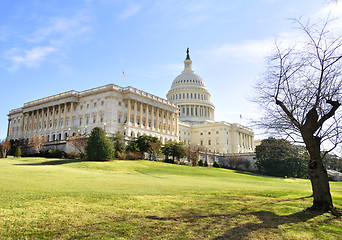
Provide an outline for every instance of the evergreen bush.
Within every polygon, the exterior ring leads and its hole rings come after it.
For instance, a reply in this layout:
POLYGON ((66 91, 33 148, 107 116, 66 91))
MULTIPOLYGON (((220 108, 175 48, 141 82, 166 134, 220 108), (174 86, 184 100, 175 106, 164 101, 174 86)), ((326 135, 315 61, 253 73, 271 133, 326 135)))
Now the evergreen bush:
POLYGON ((91 131, 86 148, 86 152, 87 160, 93 160, 91 161, 101 160, 99 161, 112 159, 114 156, 114 150, 112 142, 109 139, 106 135, 106 133, 102 128, 96 127, 91 131))
POLYGON ((21 148, 19 147, 17 147, 14 153, 14 157, 21 157, 21 148))

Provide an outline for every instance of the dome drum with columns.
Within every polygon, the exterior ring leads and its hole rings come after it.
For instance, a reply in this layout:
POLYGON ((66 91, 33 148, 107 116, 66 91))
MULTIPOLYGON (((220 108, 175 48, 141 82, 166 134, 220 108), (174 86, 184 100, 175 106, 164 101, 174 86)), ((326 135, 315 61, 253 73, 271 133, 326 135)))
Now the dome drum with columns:
POLYGON ((192 69, 192 61, 189 54, 189 47, 187 50, 187 56, 184 62, 184 69, 182 73, 175 78, 170 89, 167 94, 167 99, 171 102, 177 104, 180 110, 179 115, 179 120, 186 122, 190 124, 194 124, 207 121, 214 120, 214 111, 215 107, 210 101, 210 93, 206 88, 204 82, 200 76, 194 73, 192 69))

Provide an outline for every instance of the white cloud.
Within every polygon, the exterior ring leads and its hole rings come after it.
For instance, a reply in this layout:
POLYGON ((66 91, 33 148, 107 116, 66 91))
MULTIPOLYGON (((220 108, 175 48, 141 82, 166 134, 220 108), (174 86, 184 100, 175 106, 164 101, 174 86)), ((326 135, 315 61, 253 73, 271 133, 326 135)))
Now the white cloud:
POLYGON ((59 39, 73 38, 80 35, 90 30, 89 29, 88 23, 90 19, 82 14, 80 14, 72 18, 56 17, 48 19, 45 25, 37 29, 32 33, 23 37, 27 42, 40 43, 47 40, 48 41, 59 39))
POLYGON ((44 46, 46 47, 36 47, 29 50, 25 50, 13 49, 10 50, 5 53, 5 58, 9 60, 11 64, 12 65, 8 68, 11 72, 16 70, 20 67, 23 66, 31 68, 40 66, 40 64, 44 61, 47 56, 56 51, 57 50, 53 47, 49 46, 44 46))
MULTIPOLYGON (((63 55, 63 51, 67 51, 67 49, 74 40, 82 36, 84 40, 84 33, 88 33, 90 29, 89 25, 90 19, 84 14, 80 13, 71 18, 59 17, 48 18, 43 25, 35 29, 32 33, 25 35, 21 35, 21 40, 25 40, 20 44, 27 47, 20 47, 14 46, 2 54, 3 58, 7 61, 7 69, 11 71, 15 71, 22 67, 32 68, 35 67, 39 67, 49 56, 58 52, 61 55, 63 55)), ((5 28, 0 28, 0 40, 6 37, 5 32, 6 34, 5 28)))
POLYGON ((140 12, 142 8, 142 5, 138 4, 135 4, 131 3, 126 6, 126 7, 118 16, 119 19, 122 20, 129 18, 134 16, 140 12))
POLYGON ((219 61, 225 60, 228 61, 234 61, 239 60, 245 62, 259 62, 263 60, 269 53, 273 49, 274 45, 274 39, 265 39, 263 40, 250 40, 239 43, 226 43, 221 45, 217 44, 210 47, 209 50, 202 51, 202 55, 210 56, 214 59, 216 59, 219 61))

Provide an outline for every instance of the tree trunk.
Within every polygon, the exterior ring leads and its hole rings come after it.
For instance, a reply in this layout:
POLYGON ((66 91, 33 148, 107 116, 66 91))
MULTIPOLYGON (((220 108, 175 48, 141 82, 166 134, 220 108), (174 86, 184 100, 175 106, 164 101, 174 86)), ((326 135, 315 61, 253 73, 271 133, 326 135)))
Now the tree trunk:
POLYGON ((311 208, 313 210, 328 211, 333 209, 332 196, 331 198, 329 182, 327 172, 324 167, 322 161, 320 149, 320 138, 314 136, 309 132, 302 131, 302 134, 305 144, 310 156, 310 160, 308 166, 308 171, 312 187, 313 195, 313 204, 311 208))
POLYGON ((328 211, 333 209, 332 197, 331 197, 329 184, 327 172, 324 167, 321 160, 314 160, 310 159, 308 170, 313 192, 313 204, 311 208, 313 210, 315 210, 328 211))

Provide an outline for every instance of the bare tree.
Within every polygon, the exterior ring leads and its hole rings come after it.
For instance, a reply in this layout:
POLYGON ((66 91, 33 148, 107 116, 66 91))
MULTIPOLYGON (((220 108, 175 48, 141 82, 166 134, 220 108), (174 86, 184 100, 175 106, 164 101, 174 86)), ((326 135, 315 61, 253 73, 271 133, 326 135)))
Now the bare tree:
POLYGON ((1 142, 0 143, 0 147, 2 154, 3 158, 7 158, 7 153, 10 149, 11 147, 11 143, 9 141, 5 141, 5 140, 1 142))
POLYGON ((192 165, 193 166, 197 166, 199 158, 199 155, 200 147, 196 145, 190 144, 189 146, 188 144, 187 151, 187 156, 192 165))
POLYGON ((159 141, 155 141, 157 142, 150 142, 148 143, 152 152, 152 160, 155 161, 156 161, 156 155, 158 151, 159 151, 161 147, 161 142, 159 141))
POLYGON ((85 154, 85 149, 87 145, 88 139, 88 135, 77 135, 73 136, 69 136, 67 140, 69 144, 71 144, 79 153, 84 154, 85 154))
POLYGON ((30 147, 34 149, 38 154, 44 146, 47 141, 47 136, 39 135, 34 135, 29 138, 29 143, 30 147))
POLYGON ((339 112, 341 92, 342 50, 342 37, 333 35, 329 28, 330 20, 326 20, 322 24, 314 25, 309 23, 303 24, 299 21, 295 21, 301 31, 304 38, 300 45, 283 48, 277 43, 274 55, 270 57, 265 75, 258 83, 256 87, 258 94, 255 99, 265 111, 265 115, 258 123, 272 133, 277 133, 290 138, 295 141, 304 143, 310 156, 308 168, 313 194, 313 204, 311 208, 325 211, 334 210, 330 190, 327 173, 322 163, 323 155, 320 148, 325 141, 330 143, 323 146, 329 146, 325 153, 335 148, 341 141, 341 116, 339 112))

